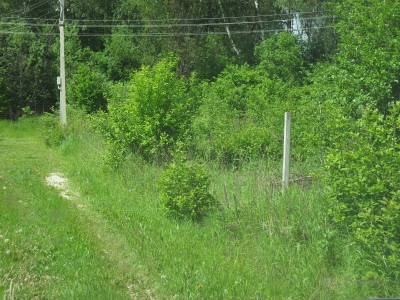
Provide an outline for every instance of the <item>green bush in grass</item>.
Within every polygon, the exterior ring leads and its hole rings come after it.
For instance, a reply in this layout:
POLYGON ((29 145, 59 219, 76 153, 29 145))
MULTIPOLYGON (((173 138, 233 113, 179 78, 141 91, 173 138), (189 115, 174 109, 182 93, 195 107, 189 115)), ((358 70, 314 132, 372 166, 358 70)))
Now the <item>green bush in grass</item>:
POLYGON ((194 220, 198 220, 205 216, 209 212, 216 202, 214 198, 209 192, 210 180, 204 168, 196 164, 185 162, 174 162, 162 173, 159 183, 162 201, 168 215, 180 218, 188 218, 194 220))
POLYGON ((225 165, 238 164, 257 158, 266 158, 273 159, 280 156, 283 127, 283 117, 285 111, 292 111, 296 104, 288 94, 292 87, 281 80, 265 77, 265 70, 257 69, 247 65, 239 66, 232 66, 227 67, 218 77, 215 81, 204 86, 203 100, 198 113, 193 123, 194 145, 197 155, 203 158, 217 161, 225 165))
POLYGON ((176 64, 175 60, 163 60, 152 68, 144 67, 133 75, 132 79, 126 84, 116 84, 108 93, 109 102, 107 115, 103 115, 104 121, 101 127, 112 149, 111 154, 112 158, 117 161, 122 159, 129 151, 141 155, 145 160, 163 162, 169 159, 174 148, 179 143, 184 143, 189 136, 192 119, 198 107, 197 98, 192 92, 193 80, 186 80, 175 73, 176 64))
POLYGON ((59 120, 58 116, 55 114, 46 113, 41 119, 42 120, 43 132, 43 137, 45 142, 47 146, 52 147, 60 146, 65 139, 66 137, 66 133, 67 129, 62 127, 59 120))
POLYGON ((346 234, 361 248, 359 265, 363 267, 361 271, 367 277, 384 277, 399 280, 400 276, 400 129, 400 105, 396 105, 386 117, 374 110, 367 110, 359 121, 352 121, 352 128, 346 131, 338 132, 336 142, 332 145, 333 149, 327 157, 327 162, 329 173, 329 183, 332 189, 333 208, 331 214, 341 233, 346 234))
POLYGON ((270 78, 293 82, 301 82, 304 77, 305 58, 303 49, 302 48, 297 37, 290 33, 286 32, 274 35, 259 44, 255 49, 255 53, 259 60, 259 67, 265 71, 270 78))

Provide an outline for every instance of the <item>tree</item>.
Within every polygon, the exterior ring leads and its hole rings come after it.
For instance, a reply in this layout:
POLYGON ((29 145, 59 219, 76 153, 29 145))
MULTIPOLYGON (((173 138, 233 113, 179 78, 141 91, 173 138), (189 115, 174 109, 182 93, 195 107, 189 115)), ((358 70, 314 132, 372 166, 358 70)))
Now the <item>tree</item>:
MULTIPOLYGON (((49 36, 36 36, 34 32, 30 31, 27 35, 9 35, 0 37, 0 51, 2 54, 0 57, 0 112, 3 117, 14 119, 18 118, 21 114, 23 108, 29 106, 34 112, 41 112, 49 110, 54 105, 56 97, 56 74, 53 73, 52 64, 54 60, 50 51, 51 46, 54 41, 53 37, 49 36)), ((20 30, 27 31, 27 27, 23 26, 15 29, 16 31, 20 30)))
POLYGON ((312 76, 313 84, 316 88, 312 98, 316 100, 326 101, 331 99, 345 107, 349 114, 357 118, 361 116, 363 110, 367 105, 378 109, 382 114, 387 114, 389 106, 400 99, 400 41, 398 37, 400 33, 400 25, 398 16, 400 12, 400 3, 396 1, 392 3, 375 0, 367 2, 360 0, 343 0, 336 6, 337 14, 340 18, 337 28, 339 39, 337 54, 333 58, 332 63, 320 65, 312 76))

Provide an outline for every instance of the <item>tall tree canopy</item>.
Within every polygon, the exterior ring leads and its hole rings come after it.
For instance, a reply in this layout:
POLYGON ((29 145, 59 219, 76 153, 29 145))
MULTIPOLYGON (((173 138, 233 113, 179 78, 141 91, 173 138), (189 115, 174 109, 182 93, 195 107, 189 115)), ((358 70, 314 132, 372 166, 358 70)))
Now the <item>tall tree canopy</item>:
MULTIPOLYGON (((129 80, 133 71, 144 65, 153 65, 163 58, 173 55, 178 59, 177 72, 187 77, 194 72, 202 79, 212 79, 231 63, 258 63, 253 51, 258 43, 280 31, 293 29, 293 23, 301 22, 309 38, 302 40, 307 44, 310 62, 326 57, 332 51, 335 38, 331 35, 321 34, 321 30, 312 29, 318 25, 324 25, 319 12, 324 8, 326 0, 289 1, 277 0, 242 0, 238 1, 222 0, 209 0, 197 1, 175 0, 154 1, 140 0, 67 0, 65 12, 66 18, 66 43, 67 77, 73 76, 81 63, 91 67, 102 73, 111 81, 129 80), (299 12, 296 21, 294 12, 299 12), (327 45, 325 49, 319 45, 327 45)), ((0 110, 2 117, 17 118, 25 106, 37 112, 45 111, 56 105, 58 96, 56 84, 56 78, 58 74, 58 0, 5 0, 0 2, 0 100, 0 110)))

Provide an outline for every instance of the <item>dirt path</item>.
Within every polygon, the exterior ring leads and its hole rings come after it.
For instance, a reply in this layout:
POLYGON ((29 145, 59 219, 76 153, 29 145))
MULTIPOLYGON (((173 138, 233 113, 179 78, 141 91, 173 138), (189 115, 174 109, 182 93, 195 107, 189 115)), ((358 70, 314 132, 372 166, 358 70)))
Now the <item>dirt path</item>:
POLYGON ((137 264, 137 259, 131 250, 125 238, 110 227, 100 215, 94 212, 87 204, 83 202, 81 197, 78 192, 74 191, 68 179, 61 173, 55 172, 46 177, 46 181, 47 185, 58 190, 62 198, 67 201, 70 201, 78 208, 80 217, 84 218, 86 224, 93 237, 106 256, 118 272, 126 280, 125 285, 127 292, 131 299, 156 299, 154 291, 148 288, 151 284, 143 267, 137 264))

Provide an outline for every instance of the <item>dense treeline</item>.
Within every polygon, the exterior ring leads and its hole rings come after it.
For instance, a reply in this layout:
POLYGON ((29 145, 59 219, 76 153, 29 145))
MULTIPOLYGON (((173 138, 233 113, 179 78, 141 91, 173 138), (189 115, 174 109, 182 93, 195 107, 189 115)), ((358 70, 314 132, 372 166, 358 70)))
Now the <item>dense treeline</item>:
MULTIPOLYGON (((349 240, 360 248, 360 275, 369 279, 381 278, 399 280, 400 261, 400 200, 399 196, 400 130, 398 99, 400 94, 400 2, 375 0, 307 1, 163 1, 151 2, 142 0, 98 1, 77 1, 68 1, 68 33, 67 37, 68 101, 92 114, 94 122, 103 133, 110 146, 110 162, 118 164, 130 153, 134 152, 149 161, 166 162, 183 153, 188 157, 215 161, 226 166, 237 166, 251 159, 277 159, 280 155, 283 111, 292 111, 296 125, 293 129, 294 160, 318 159, 323 162, 331 203, 329 214, 337 229, 328 239, 330 247, 341 247, 349 240), (113 20, 142 26, 97 27, 116 23, 103 20, 113 20), (242 24, 237 24, 236 16, 255 16, 259 23, 241 17, 242 24), (304 31, 300 34, 292 29, 300 24, 304 31), (202 35, 207 31, 227 33, 202 35), (170 24, 165 27, 154 27, 155 24, 170 24), (244 30, 247 34, 228 34, 244 30)), ((0 32, 22 31, 26 34, 0 34, 0 111, 4 117, 17 118, 28 108, 36 112, 46 111, 56 105, 57 93, 56 83, 58 42, 56 35, 43 35, 57 31, 57 27, 20 24, 12 25, 1 19, 0 32)), ((12 15, 12 11, 23 9, 23 17, 39 17, 44 11, 29 10, 36 2, 3 1, 0 7, 1 15, 12 15)))
MULTIPOLYGON (((316 12, 304 15, 303 23, 308 39, 306 46, 310 62, 323 58, 332 51, 333 36, 329 30, 314 30, 315 25, 323 25, 327 20, 318 18, 324 6, 324 1, 299 1, 295 2, 264 0, 252 1, 202 1, 198 2, 178 1, 159 1, 155 3, 139 0, 89 1, 72 0, 66 1, 67 35, 66 44, 68 78, 83 70, 81 65, 88 67, 93 66, 110 81, 128 80, 132 72, 144 65, 153 65, 172 52, 178 59, 177 72, 188 77, 194 71, 202 79, 211 79, 222 71, 226 65, 233 63, 255 63, 254 48, 260 41, 274 34, 273 30, 281 30, 292 26, 294 16, 287 13, 298 11, 316 12), (226 35, 205 35, 208 31, 225 33, 227 28, 217 23, 228 23, 229 32, 241 31, 250 33, 237 35, 233 34, 231 38, 226 35), (155 33, 163 33, 169 36, 154 36, 155 33), (236 18, 239 16, 255 16, 250 18, 236 18)), ((23 108, 29 107, 36 112, 47 111, 56 104, 57 95, 56 78, 58 74, 58 33, 57 20, 57 1, 2 1, 0 9, 1 22, 0 26, 2 62, 0 66, 2 87, 0 91, 0 111, 3 117, 14 119, 21 115, 23 108), (25 34, 4 34, 11 31, 25 34)))

